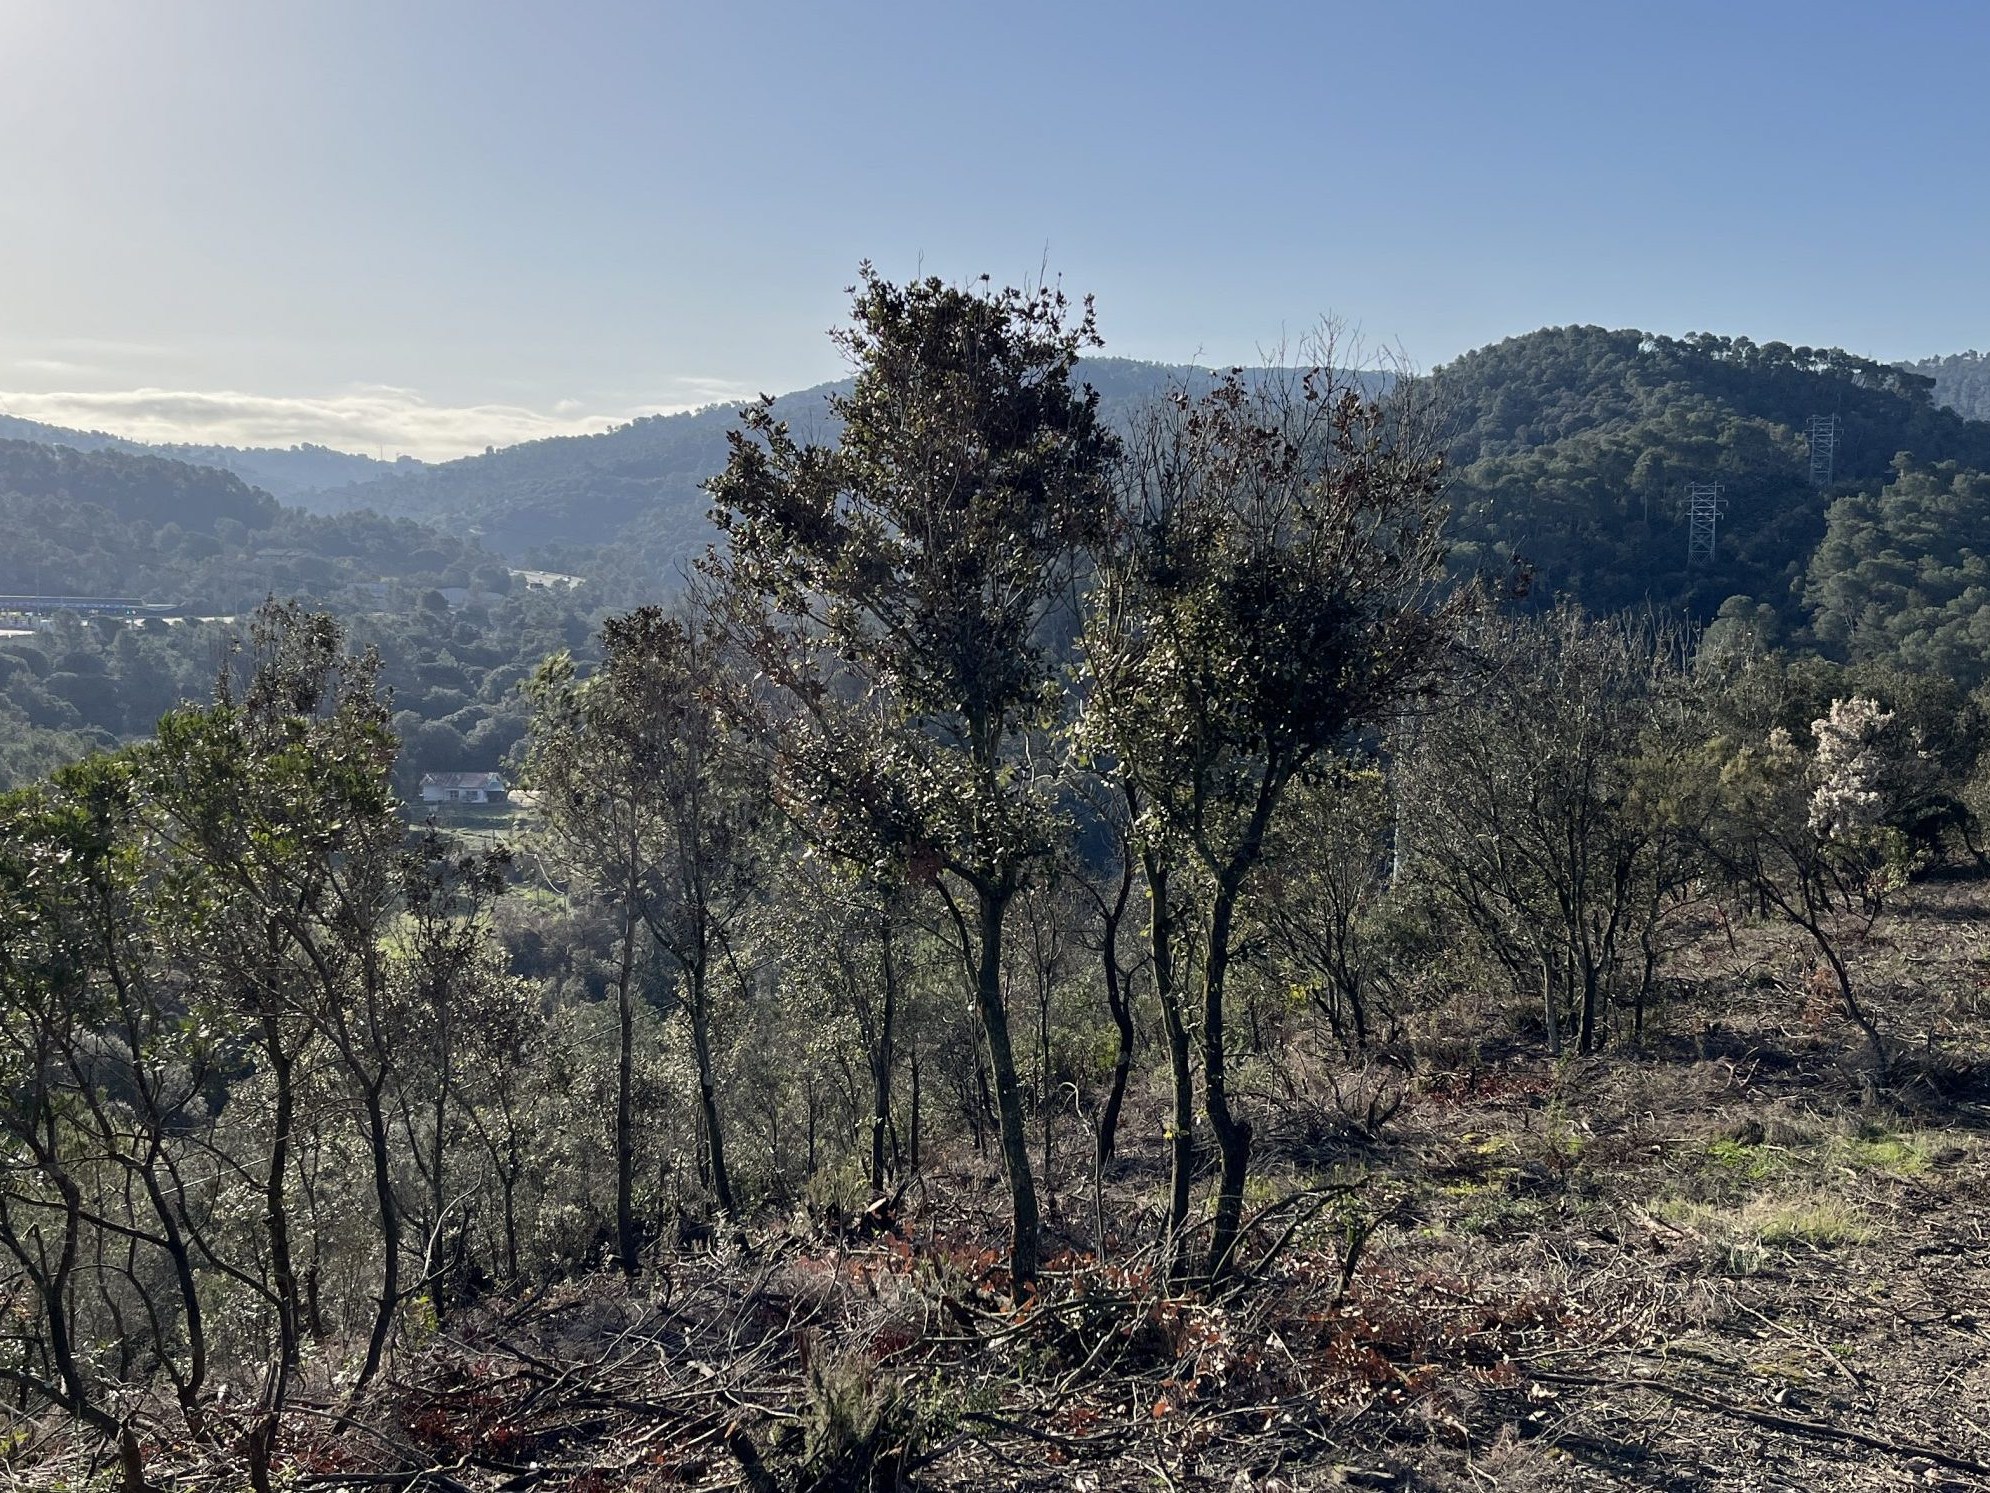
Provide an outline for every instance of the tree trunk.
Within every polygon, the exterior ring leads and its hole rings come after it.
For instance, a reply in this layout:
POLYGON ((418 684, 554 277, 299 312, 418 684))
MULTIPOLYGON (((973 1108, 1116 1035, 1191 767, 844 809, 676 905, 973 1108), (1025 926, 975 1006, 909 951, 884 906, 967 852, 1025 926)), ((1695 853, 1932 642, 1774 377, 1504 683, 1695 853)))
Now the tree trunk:
POLYGON ((518 1230, 515 1198, 518 1169, 515 1165, 511 1169, 500 1172, 506 1277, 507 1281, 516 1281, 519 1272, 518 1249, 518 1230))
POLYGON ((152 1150, 141 1170, 144 1185, 159 1221, 181 1301, 188 1341, 188 1370, 177 1388, 177 1395, 189 1433, 198 1440, 206 1435, 206 1419, 201 1394, 207 1372, 205 1323, 192 1256, 175 1211, 166 1197, 157 1172, 157 1152, 160 1141, 156 1133, 152 1140, 152 1150))
POLYGON ((885 1181, 886 1138, 890 1123, 891 1090, 897 997, 897 981, 888 914, 880 923, 881 964, 883 983, 883 997, 876 1047, 872 1055, 873 1099, 871 1121, 871 1186, 874 1192, 882 1192, 885 1181))
POLYGON ((690 985, 689 1013, 700 1094, 701 1113, 707 1141, 712 1187, 722 1212, 729 1223, 738 1223, 738 1214, 725 1157, 721 1124, 716 1098, 716 1082, 711 1059, 706 971, 701 957, 686 972, 690 985))
POLYGON ((1162 1013, 1169 1054, 1173 1104, 1168 1138, 1170 1145, 1170 1195, 1167 1224, 1172 1277, 1179 1279, 1187 1274, 1187 1253, 1182 1244, 1188 1221, 1193 1164, 1194 1096, 1190 1038, 1181 1010, 1174 977, 1172 910, 1169 901, 1169 870, 1155 854, 1142 853, 1150 899, 1150 940, 1155 983, 1162 1013))
POLYGON ((1360 977, 1350 974, 1346 984, 1346 998, 1353 1025, 1355 1050, 1357 1054, 1364 1054, 1368 1051, 1370 1040, 1363 983, 1360 977))
POLYGON ((381 1287, 365 1360, 352 1388, 355 1397, 365 1389, 379 1370, 387 1349, 400 1302, 400 1258, 402 1238, 402 1223, 393 1186, 390 1135, 378 1084, 365 1089, 365 1110, 383 1252, 381 1287))
MULTIPOLYGON (((1112 1157, 1132 1059, 1135 1039, 1132 1005, 1127 979, 1118 961, 1119 938, 1136 875, 1128 843, 1122 841, 1120 881, 1115 899, 1110 905, 1100 900, 1102 923, 1100 950, 1109 1012, 1116 1027, 1118 1043, 1108 1096, 1098 1123, 1094 1170, 1101 1169, 1112 1157)), ((1129 815, 1137 815, 1138 802, 1129 794, 1127 804, 1129 815)))
POLYGON ((1050 984, 1039 957, 1038 974, 1038 1069, 1037 1099, 1042 1127, 1042 1168, 1045 1180, 1043 1188, 1045 1211, 1054 1222, 1059 1217, 1054 1178, 1054 1124, 1056 1109, 1052 1091, 1053 1073, 1049 1016, 1050 984))
POLYGON ((986 1041, 995 1094, 1003 1162, 1010 1193, 1012 1232, 1010 1251, 1011 1293, 1020 1300, 1035 1284, 1038 1271, 1038 1209, 1027 1145, 1023 1100, 1012 1049, 1001 982, 1003 922, 1012 894, 1006 891, 977 889, 980 923, 980 941, 976 988, 978 1012, 986 1041))
MULTIPOLYGON (((89 1399, 89 1385, 78 1362, 71 1313, 71 1281, 79 1251, 82 1207, 81 1187, 63 1169, 50 1176, 63 1200, 62 1230, 56 1266, 45 1280, 30 1274, 41 1293, 48 1326, 48 1350, 59 1382, 68 1399, 70 1412, 106 1436, 120 1430, 119 1421, 89 1399)), ((36 1238, 37 1249, 46 1249, 43 1240, 36 1238)), ((52 1163, 53 1157, 45 1152, 46 1163, 52 1163)), ((49 1124, 52 1148, 53 1120, 49 1124)))
POLYGON ((1543 954, 1541 961, 1543 1010, 1545 1019, 1548 1055, 1552 1058, 1560 1058, 1562 1050, 1561 1032, 1553 976, 1551 960, 1543 954))
POLYGON ((1884 1076, 1887 1065, 1885 1047, 1877 1026, 1865 1012, 1856 997, 1848 967, 1819 923, 1813 920, 1806 927, 1832 970, 1837 984, 1844 1013, 1859 1029, 1865 1039, 1869 1069, 1867 1076, 1867 1089, 1876 1088, 1884 1076))
POLYGON ((1633 1046, 1641 1052, 1644 1046, 1646 1011, 1654 981, 1656 956, 1648 942, 1643 945, 1643 957, 1640 976, 1634 996, 1633 1023, 1633 1046))
POLYGON ((639 1273, 641 1242, 633 1205, 635 1156, 633 1101, 634 975, 639 914, 632 894, 624 913, 623 941, 617 988, 619 1031, 614 1145, 616 1162, 616 1226, 617 1264, 624 1274, 633 1278, 639 1273))
POLYGON ((1582 999, 1577 1048, 1579 1055, 1590 1056, 1597 1050, 1596 1014, 1599 978, 1597 971, 1587 956, 1582 961, 1582 999))
POLYGON ((1202 1046, 1205 1081, 1205 1106, 1220 1152, 1219 1185, 1206 1273, 1211 1282, 1223 1279, 1229 1272, 1242 1218, 1243 1197, 1252 1143, 1252 1125, 1231 1110, 1227 1088, 1224 997, 1237 888, 1229 881, 1219 883, 1211 911, 1210 931, 1204 961, 1202 1046))
POLYGON ((142 1449, 135 1433, 130 1424, 120 1427, 118 1452, 122 1493, 154 1493, 145 1476, 142 1449))
POLYGON ((446 1207, 445 1156, 446 1113, 451 1093, 453 1057, 448 993, 445 986, 436 1002, 438 1019, 438 1080, 432 1106, 430 1148, 429 1247, 425 1254, 425 1275, 435 1276, 431 1289, 439 1320, 446 1304, 446 1294, 442 1279, 436 1274, 436 1258, 444 1248, 444 1212, 446 1207))
POLYGON ((1135 1038, 1135 1030, 1131 1006, 1117 959, 1117 920, 1116 916, 1108 921, 1104 943, 1103 960, 1108 1006, 1119 1038, 1108 1096, 1099 1121, 1098 1159, 1101 1166, 1111 1159, 1115 1148, 1117 1129, 1130 1074, 1135 1038))
POLYGON ((806 1129, 805 1134, 805 1178, 811 1179, 817 1174, 817 1148, 818 1102, 812 1077, 804 1084, 806 1129))
POLYGON ((989 1123, 995 1116, 994 1102, 990 1090, 987 1062, 982 1044, 975 1044, 975 1093, 972 1100, 973 1106, 972 1122, 974 1146, 977 1155, 985 1155, 987 1147, 986 1134, 989 1123))
POLYGON ((908 1164, 910 1172, 917 1173, 920 1168, 921 1134, 921 1071, 915 1033, 910 1059, 910 1109, 908 1129, 908 1164))
POLYGON ((264 1227, 268 1243, 271 1277, 278 1308, 279 1363, 269 1408, 273 1415, 280 1413, 300 1361, 300 1335, 298 1285, 291 1248, 285 1187, 295 1110, 294 1059, 284 1050, 277 1018, 266 1016, 262 1019, 264 1047, 270 1063, 274 1095, 273 1127, 270 1156, 264 1184, 264 1227))

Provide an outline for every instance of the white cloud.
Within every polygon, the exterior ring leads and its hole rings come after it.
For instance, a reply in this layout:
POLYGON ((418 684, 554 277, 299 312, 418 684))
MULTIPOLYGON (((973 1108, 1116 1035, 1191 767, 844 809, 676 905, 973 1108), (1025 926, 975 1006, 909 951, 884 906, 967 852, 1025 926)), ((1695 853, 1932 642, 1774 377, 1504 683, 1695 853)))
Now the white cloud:
POLYGON ((178 391, 156 388, 103 392, 0 393, 0 413, 66 427, 103 431, 137 441, 286 447, 303 442, 369 454, 406 454, 435 461, 551 436, 598 432, 643 415, 672 412, 746 395, 743 387, 720 380, 674 380, 674 400, 611 411, 588 412, 579 401, 561 400, 548 412, 509 404, 435 405, 414 390, 389 386, 360 386, 332 396, 277 396, 228 391, 178 391))

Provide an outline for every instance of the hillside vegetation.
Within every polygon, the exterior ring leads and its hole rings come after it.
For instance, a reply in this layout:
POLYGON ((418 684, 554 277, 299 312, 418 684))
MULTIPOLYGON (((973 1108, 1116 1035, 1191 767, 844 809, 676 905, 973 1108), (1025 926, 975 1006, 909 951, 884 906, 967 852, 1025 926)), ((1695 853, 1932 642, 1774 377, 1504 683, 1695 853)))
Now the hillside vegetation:
POLYGON ((383 655, 383 682, 396 699, 395 723, 410 747, 408 790, 422 771, 494 769, 523 733, 524 705, 516 685, 548 651, 585 644, 601 595, 592 588, 529 589, 490 551, 416 521, 363 511, 319 516, 283 505, 229 473, 149 455, 0 440, 0 521, 10 538, 0 549, 0 594, 123 597, 184 609, 186 621, 129 623, 58 616, 44 633, 0 639, 0 788, 26 783, 89 749, 143 737, 171 705, 208 696, 224 657, 225 625, 201 620, 244 616, 273 594, 301 598, 336 613, 383 655))
POLYGON ((1451 479, 1457 564, 1495 568, 1515 553, 1527 559, 1543 595, 1573 595, 1598 612, 1650 605, 1709 621, 1731 597, 1767 606, 1779 627, 1797 634, 1812 620, 1805 593, 1837 496, 1880 493, 1901 454, 1976 470, 1990 467, 1990 427, 1934 405, 1927 378, 1844 353, 1707 335, 1676 339, 1590 327, 1548 329, 1482 349, 1436 371, 1434 378, 1457 429, 1451 479), (1684 505, 1690 482, 1720 482, 1726 504, 1714 564, 1689 570, 1684 505), (1806 431, 1812 415, 1837 415, 1840 425, 1834 480, 1828 491, 1811 487, 1806 431))
MULTIPOLYGON (((1358 380, 1317 340, 1308 367, 1197 375, 1119 417, 1081 375, 1094 315, 1055 291, 887 281, 866 268, 839 340, 855 370, 811 428, 750 406, 706 491, 719 538, 686 595, 581 618, 563 591, 426 593, 362 613, 267 599, 230 628, 207 691, 170 704, 148 731, 0 796, 0 1379, 0 1467, 11 1481, 63 1487, 835 1493, 1007 1488, 1124 1490, 1966 1488, 1990 1479, 1982 1326, 1990 1051, 1985 1035, 1990 714, 1957 678, 1901 667, 1910 643, 1972 591, 1885 590, 1909 547, 1968 574, 1983 431, 1933 408, 1911 376, 1831 355, 1573 329, 1509 343, 1425 381, 1358 380), (1808 501, 1818 533, 1751 531, 1762 574, 1867 576, 1868 591, 1732 608, 1713 628, 1510 583, 1530 534, 1610 538, 1607 485, 1520 485, 1516 462, 1559 473, 1643 429, 1750 482, 1808 501), (411 762, 442 727, 489 753, 514 729, 523 798, 461 838, 406 804, 411 762), (1842 393, 1850 437, 1842 491, 1787 486, 1789 422, 1819 392, 1842 393), (1446 563, 1455 497, 1506 492, 1480 512, 1490 587, 1446 563), (1766 642, 1843 627, 1847 660, 1766 642), (1946 456, 1880 454, 1903 431, 1946 456)), ((234 554, 264 527, 338 533, 221 477, 101 453, 20 460, 24 503, 68 478, 122 524, 150 525, 162 483, 234 554)), ((181 635, 79 622, 0 649, 41 698, 64 701, 181 635)))
POLYGON ((1933 380, 1933 397, 1937 403, 1954 410, 1966 418, 1976 420, 1990 419, 1990 357, 1972 350, 1961 353, 1918 360, 1904 365, 1909 371, 1933 380))
POLYGON ((103 432, 70 429, 0 413, 0 439, 28 441, 83 451, 111 451, 150 456, 227 471, 281 499, 288 500, 422 464, 406 456, 391 462, 309 443, 283 448, 247 448, 208 443, 143 443, 103 432))
MULTIPOLYGON (((404 513, 474 532, 485 544, 508 555, 587 570, 638 562, 655 581, 673 582, 715 537, 703 484, 722 471, 741 405, 718 405, 695 412, 647 417, 602 434, 550 438, 314 495, 305 501, 326 508, 370 507, 382 512, 404 513)), ((1208 379, 1207 371, 1093 356, 1082 361, 1082 377, 1100 392, 1102 411, 1109 421, 1122 421, 1177 379, 1195 385, 1208 379)), ((849 387, 847 380, 777 396, 773 412, 804 434, 832 438, 837 422, 828 400, 849 387)))
MULTIPOLYGON (((1948 534, 1949 551, 1929 553, 1915 532, 1891 533, 1885 509, 1923 480, 1895 469, 1990 470, 1990 427, 1943 405, 1969 359, 1950 359, 1941 375, 1892 367, 1840 351, 1705 335, 1674 339, 1625 329, 1549 328, 1470 353, 1430 376, 1450 437, 1453 569, 1503 574, 1522 559, 1539 600, 1571 595, 1597 611, 1651 606, 1710 623, 1723 614, 1764 634, 1848 658, 1883 657, 1983 677, 1970 536, 1948 534), (1714 564, 1688 568, 1684 489, 1694 481, 1722 483, 1725 508, 1714 564), (1898 585, 1873 563, 1886 552, 1914 575, 1916 620, 1860 628, 1867 593, 1898 585), (1813 415, 1836 415, 1840 429, 1833 483, 1822 492, 1809 483, 1808 423, 1813 415), (1838 498, 1857 500, 1833 519, 1838 498)), ((442 525, 509 556, 594 576, 621 591, 673 588, 714 537, 702 485, 722 468, 738 408, 724 405, 689 414, 653 417, 598 436, 554 438, 433 467, 416 466, 304 499, 324 509, 367 507, 442 525)), ((1170 381, 1207 388, 1209 372, 1093 356, 1079 363, 1109 427, 1122 430, 1170 381)), ((779 396, 772 411, 804 434, 834 435, 830 400, 847 382, 779 396)))

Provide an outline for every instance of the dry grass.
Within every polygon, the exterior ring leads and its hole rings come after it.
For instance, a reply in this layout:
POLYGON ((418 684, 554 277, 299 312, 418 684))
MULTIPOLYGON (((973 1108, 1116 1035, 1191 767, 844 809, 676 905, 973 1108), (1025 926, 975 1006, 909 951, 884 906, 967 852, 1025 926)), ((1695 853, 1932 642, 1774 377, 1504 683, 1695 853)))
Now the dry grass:
MULTIPOLYGON (((1415 1072, 1320 1068, 1295 1074, 1296 1100, 1257 1099, 1264 1144, 1250 1197, 1271 1211, 1250 1237, 1255 1263, 1301 1208, 1283 1201, 1329 1180, 1364 1184, 1299 1229, 1248 1290, 1220 1298, 1171 1288, 1150 1247, 1164 1180, 1158 1083, 1135 1085, 1124 1146, 1099 1199, 1107 1234, 1100 1260, 1082 1136, 1069 1137, 1044 1291, 1022 1312, 1006 1303, 999 1196, 989 1158, 939 1151, 885 1235, 856 1239, 767 1225, 742 1254, 666 1258, 638 1284, 595 1277, 485 1303, 445 1324, 342 1429, 329 1414, 300 1418, 285 1442, 292 1486, 577 1493, 680 1490, 1199 1490, 1657 1490, 1990 1488, 1935 1460, 1765 1427, 1752 1412, 1990 1460, 1990 1427, 1957 1408, 1982 1384, 1990 1281, 1990 1093, 1973 1087, 1990 1051, 1980 1012, 1990 980, 1990 888, 1915 888, 1909 924, 1854 951, 1855 970, 1890 1032, 1916 1035, 1892 1087, 1874 1104, 1840 1063, 1850 1035, 1790 1002, 1803 951, 1772 927, 1686 950, 1643 1050, 1554 1065, 1510 1032, 1499 1002, 1423 1017, 1415 1072), (1664 1399, 1639 1385, 1687 1385, 1732 1411, 1664 1399), (1372 1229, 1350 1291, 1340 1291, 1347 1241, 1372 1229)), ((149 1447, 161 1488, 228 1487, 226 1448, 149 1447)), ((44 1426, 15 1479, 87 1481, 82 1455, 51 1456, 44 1426)), ((815 1185, 816 1210, 857 1214, 857 1181, 835 1174, 815 1185)))

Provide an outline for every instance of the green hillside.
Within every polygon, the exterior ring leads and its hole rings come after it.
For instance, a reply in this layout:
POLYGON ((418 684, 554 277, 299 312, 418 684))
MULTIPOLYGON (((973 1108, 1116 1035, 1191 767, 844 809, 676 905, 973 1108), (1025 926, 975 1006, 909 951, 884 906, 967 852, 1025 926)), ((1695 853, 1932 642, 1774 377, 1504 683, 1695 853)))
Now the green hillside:
POLYGON ((408 521, 359 512, 327 518, 289 508, 230 473, 153 456, 110 450, 84 451, 20 441, 0 441, 0 519, 10 540, 0 548, 0 593, 127 595, 211 613, 241 611, 273 591, 330 599, 347 586, 415 578, 442 585, 466 584, 474 567, 495 563, 472 544, 408 521))
POLYGON ((17 440, 65 447, 79 451, 111 451, 150 456, 227 471, 281 499, 296 500, 317 492, 424 465, 410 456, 391 462, 310 443, 283 448, 230 446, 208 443, 145 443, 102 432, 71 429, 0 413, 0 440, 17 440))
POLYGON ((1974 470, 1990 469, 1990 427, 1935 405, 1929 378, 1838 351, 1707 335, 1674 339, 1628 330, 1550 328, 1470 353, 1432 375, 1457 432, 1453 451, 1454 561, 1464 568, 1504 569, 1515 554, 1531 565, 1540 596, 1573 595, 1598 612, 1653 604, 1710 620, 1730 597, 1752 597, 1793 632, 1806 628, 1813 556, 1825 540, 1834 498, 1885 487, 1899 453, 1974 470), (1685 497, 1689 482, 1722 483, 1727 507, 1712 565, 1687 565, 1685 497), (1825 492, 1811 486, 1806 431, 1811 416, 1836 414, 1841 429, 1833 484, 1825 492))
MULTIPOLYGON (((1592 327, 1549 328, 1472 352, 1430 375, 1450 431, 1453 567, 1459 572, 1511 573, 1518 558, 1533 581, 1528 606, 1571 595, 1595 612, 1647 606, 1747 626, 1760 637, 1855 662, 1892 663, 1977 685, 1990 674, 1990 426, 1938 405, 1931 377, 1838 352, 1702 335, 1677 339, 1592 327), (1720 481, 1727 505, 1714 564, 1687 565, 1684 490, 1692 481, 1720 481), (1805 429, 1815 413, 1837 414, 1842 432, 1832 486, 1812 487, 1805 429)), ((374 480, 311 493, 317 513, 283 503, 232 473, 114 447, 0 439, 0 593, 114 593, 229 617, 274 593, 332 609, 382 651, 414 770, 490 768, 523 729, 515 684, 545 651, 584 642, 599 611, 663 595, 712 535, 703 483, 723 466, 734 407, 643 420, 601 435, 545 440, 434 467, 406 462, 374 480), (524 587, 507 567, 521 560, 587 577, 585 586, 551 591, 524 587)), ((78 623, 0 649, 0 782, 21 780, 88 745, 142 733, 165 705, 208 688, 220 642, 197 626, 165 630, 78 623)), ((1092 358, 1081 365, 1109 421, 1122 422, 1171 382, 1204 378, 1198 369, 1092 358)), ((776 409, 803 431, 830 437, 829 385, 781 396, 776 409)))
MULTIPOLYGON (((598 570, 605 557, 579 554, 588 547, 614 545, 606 564, 631 566, 655 581, 669 580, 714 537, 702 484, 725 466, 727 433, 737 425, 737 405, 718 405, 692 412, 641 419, 601 434, 550 438, 456 461, 401 471, 303 500, 320 509, 369 508, 446 524, 515 559, 598 570)), ((1098 389, 1107 420, 1121 419, 1175 381, 1205 378, 1204 370, 1113 358, 1084 359, 1079 376, 1098 389)), ((826 396, 849 385, 836 382, 778 396, 775 412, 803 434, 834 436, 826 396)))
POLYGON ((492 769, 524 729, 516 686, 530 668, 552 650, 586 645, 593 617, 607 599, 594 587, 526 587, 490 551, 415 520, 358 512, 319 516, 289 507, 224 471, 123 452, 0 440, 0 594, 118 596, 183 608, 191 619, 171 624, 59 615, 31 626, 0 625, 0 788, 32 779, 82 752, 149 733, 158 717, 177 702, 209 695, 231 630, 198 618, 235 618, 273 594, 333 611, 382 656, 384 684, 393 692, 396 728, 408 742, 405 771, 492 769))
MULTIPOLYGON (((1777 630, 1795 637, 1808 629, 1812 558, 1824 541, 1832 499, 1886 486, 1898 454, 1990 471, 1990 429, 1936 403, 1931 376, 1832 350, 1703 334, 1677 338, 1596 327, 1549 328, 1480 349, 1436 370, 1431 379, 1451 424, 1455 561, 1460 570, 1506 571, 1517 554, 1530 566, 1538 596, 1574 595, 1599 611, 1654 604, 1711 620, 1732 597, 1767 608, 1777 630), (1714 564, 1688 567, 1684 507, 1688 482, 1721 482, 1726 509, 1714 564), (1806 429, 1812 414, 1837 415, 1841 434, 1831 490, 1811 486, 1806 429)), ((518 561, 589 574, 626 589, 666 586, 711 540, 703 482, 721 468, 736 407, 719 407, 645 419, 599 435, 548 439, 449 463, 410 467, 305 499, 322 509, 370 508, 443 526, 518 561)), ((1099 392, 1106 419, 1118 423, 1173 381, 1197 379, 1198 369, 1093 357, 1079 371, 1099 392)), ((779 396, 775 411, 805 431, 831 434, 830 384, 779 396)))
POLYGON ((1933 380, 1932 395, 1936 403, 1954 410, 1966 418, 1977 420, 1990 419, 1990 355, 1971 350, 1961 353, 1923 359, 1903 365, 1912 372, 1933 380))

